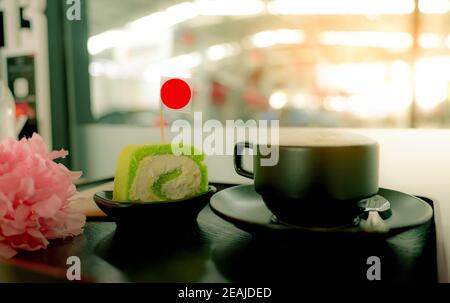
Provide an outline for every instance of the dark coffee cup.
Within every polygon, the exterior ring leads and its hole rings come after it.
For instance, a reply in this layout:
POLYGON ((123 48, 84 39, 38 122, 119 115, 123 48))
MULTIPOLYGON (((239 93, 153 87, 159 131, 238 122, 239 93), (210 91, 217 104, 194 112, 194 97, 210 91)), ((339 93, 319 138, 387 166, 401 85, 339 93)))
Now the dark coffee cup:
POLYGON ((308 223, 315 224, 319 222, 334 224, 330 218, 345 222, 353 217, 358 210, 355 202, 372 196, 378 193, 379 146, 377 142, 361 135, 340 131, 321 129, 291 129, 280 132, 278 147, 278 162, 271 165, 261 165, 263 159, 267 158, 264 146, 257 143, 241 142, 236 145, 234 155, 235 170, 240 175, 254 179, 255 189, 262 197, 267 206, 279 220, 288 223, 308 223), (253 172, 243 169, 242 160, 243 151, 248 148, 253 150, 253 172))

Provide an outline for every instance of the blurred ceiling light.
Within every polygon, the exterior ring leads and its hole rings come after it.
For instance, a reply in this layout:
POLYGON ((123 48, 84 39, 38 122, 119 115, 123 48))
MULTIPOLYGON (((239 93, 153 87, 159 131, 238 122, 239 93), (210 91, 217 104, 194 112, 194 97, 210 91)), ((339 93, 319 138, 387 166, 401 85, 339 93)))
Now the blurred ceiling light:
POLYGON ((198 11, 200 15, 209 16, 228 16, 251 15, 256 15, 262 13, 265 9, 265 3, 261 0, 197 0, 195 3, 197 7, 198 11))
POLYGON ((389 73, 387 79, 391 80, 387 84, 386 90, 391 97, 392 101, 390 105, 392 109, 392 112, 396 112, 400 113, 405 111, 412 105, 413 99, 412 70, 410 65, 407 61, 401 60, 394 60, 390 65, 389 73))
POLYGON ((322 79, 321 86, 326 90, 331 92, 335 91, 341 93, 329 93, 333 95, 324 98, 324 107, 329 110, 339 112, 344 111, 355 115, 359 117, 376 118, 404 114, 412 102, 412 92, 411 69, 407 61, 397 60, 389 64, 382 62, 333 64, 322 63, 317 67, 318 79, 322 79))
POLYGON ((267 8, 270 14, 293 15, 336 15, 359 14, 369 15, 382 14, 409 14, 413 12, 415 7, 414 0, 398 0, 394 1, 390 0, 338 0, 273 0, 267 4, 267 8))
MULTIPOLYGON (((364 118, 380 118, 392 115, 400 115, 405 113, 405 112, 411 104, 412 100, 409 93, 395 95, 391 90, 383 90, 377 91, 374 89, 372 93, 358 94, 348 97, 345 106, 345 111, 349 112, 357 116, 364 118)), ((397 89, 403 89, 402 87, 397 89)))
POLYGON ((212 61, 217 61, 237 54, 239 47, 239 46, 233 43, 223 43, 225 44, 220 44, 211 46, 207 48, 206 53, 207 58, 212 61))
POLYGON ((127 25, 127 29, 133 31, 133 30, 152 29, 157 29, 158 27, 165 26, 167 21, 166 19, 165 21, 165 13, 163 12, 156 12, 149 15, 143 17, 131 22, 127 25))
MULTIPOLYGON (((396 104, 397 100, 395 95, 391 95, 389 91, 375 91, 370 94, 362 94, 354 95, 350 96, 347 100, 347 111, 353 114, 362 118, 380 118, 387 117, 391 115, 396 115, 405 113, 406 108, 401 108, 396 104)), ((401 102, 403 106, 404 102, 401 102)))
POLYGON ((119 65, 115 62, 111 61, 104 60, 106 61, 95 61, 90 63, 89 66, 89 74, 94 77, 97 77, 104 76, 110 79, 118 79, 123 77, 126 73, 126 71, 119 65))
POLYGON ((154 82, 159 81, 161 76, 173 77, 190 78, 192 74, 191 70, 196 67, 200 65, 202 61, 202 57, 200 53, 196 52, 191 52, 193 53, 184 54, 169 58, 159 63, 152 64, 147 66, 143 74, 145 80, 149 82, 154 82))
POLYGON ((194 52, 186 54, 180 55, 170 58, 166 60, 162 63, 163 66, 176 68, 191 69, 200 65, 202 61, 202 56, 197 52, 194 52))
POLYGON ((347 98, 342 96, 329 96, 324 99, 324 105, 325 109, 332 111, 339 112, 343 112, 347 110, 348 109, 347 104, 347 98))
POLYGON ((354 95, 349 97, 347 101, 348 111, 353 114, 362 118, 368 118, 372 117, 375 118, 379 118, 385 116, 386 114, 382 105, 380 102, 385 99, 382 97, 376 96, 354 95))
POLYGON ((419 9, 422 13, 427 14, 446 14, 450 9, 450 1, 446 0, 420 0, 419 3, 419 9))
POLYGON ((191 19, 197 16, 198 14, 196 6, 193 2, 184 2, 171 6, 164 11, 156 12, 136 20, 132 22, 128 25, 129 29, 134 30, 141 30, 150 29, 157 30, 162 27, 169 27, 183 22, 191 19))
POLYGON ((307 108, 308 106, 308 98, 305 94, 301 93, 298 93, 294 95, 291 101, 292 106, 293 106, 296 108, 302 109, 303 108, 307 108))
POLYGON ((346 32, 330 31, 322 34, 320 39, 323 44, 330 45, 358 46, 365 47, 375 47, 399 49, 404 49, 412 47, 413 40, 411 35, 405 32, 346 32))
POLYGON ((285 92, 281 91, 276 91, 270 96, 269 101, 269 103, 272 108, 277 110, 281 109, 286 106, 287 102, 288 102, 288 98, 285 92))
POLYGON ((419 59, 416 64, 414 81, 417 104, 423 110, 428 111, 433 109, 448 98, 448 84, 450 80, 450 58, 442 56, 443 57, 431 57, 419 59))
POLYGON ((285 29, 278 29, 280 30, 269 31, 265 31, 257 33, 251 37, 251 42, 255 47, 260 48, 268 47, 273 46, 279 44, 297 44, 301 43, 305 40, 305 36, 304 32, 299 30, 285 29))
POLYGON ((180 23, 193 19, 199 15, 212 16, 228 16, 251 15, 262 13, 265 9, 265 3, 261 0, 247 0, 243 1, 237 0, 197 0, 194 2, 183 2, 169 7, 165 10, 156 12, 131 22, 125 27, 126 31, 108 31, 90 38, 88 44, 89 51, 91 55, 96 55, 107 49, 113 48, 119 46, 126 37, 128 42, 133 43, 147 39, 149 32, 157 32, 164 28, 169 28, 180 23))
POLYGON ((192 77, 192 73, 190 70, 186 69, 177 69, 175 70, 161 67, 160 64, 152 64, 145 69, 143 73, 143 79, 149 83, 158 84, 160 83, 161 77, 176 78, 183 78, 187 79, 192 77))
POLYGON ((136 20, 126 25, 126 30, 112 30, 93 36, 88 39, 88 50, 91 55, 96 55, 107 49, 114 48, 124 43, 124 41, 130 41, 147 39, 146 36, 149 30, 152 31, 158 31, 163 27, 169 27, 191 19, 198 15, 196 7, 193 2, 184 2, 169 7, 164 11, 156 12, 136 20))
POLYGON ((104 74, 104 69, 105 71, 103 64, 102 64, 99 62, 91 62, 89 65, 89 74, 93 77, 98 77, 104 74))
POLYGON ((90 37, 88 40, 88 50, 91 55, 95 55, 100 53, 107 49, 117 47, 123 40, 125 32, 120 30, 112 30, 90 37))
POLYGON ((165 12, 171 21, 170 24, 173 25, 192 19, 198 16, 198 11, 196 6, 195 3, 191 2, 183 2, 178 4, 177 4, 167 8, 165 12))
POLYGON ((419 38, 419 44, 422 48, 429 49, 440 48, 442 45, 442 38, 440 35, 432 33, 423 33, 425 34, 421 34, 419 38))

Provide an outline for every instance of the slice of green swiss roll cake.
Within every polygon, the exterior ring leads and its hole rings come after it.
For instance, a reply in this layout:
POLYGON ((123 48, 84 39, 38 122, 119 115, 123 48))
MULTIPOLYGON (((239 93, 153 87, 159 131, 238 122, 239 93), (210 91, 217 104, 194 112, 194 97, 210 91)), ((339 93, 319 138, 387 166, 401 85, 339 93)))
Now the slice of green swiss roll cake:
MULTIPOLYGON (((204 155, 195 150, 193 146, 188 147, 189 152, 184 152, 180 155, 174 155, 170 144, 163 145, 129 145, 122 151, 117 162, 113 196, 114 201, 130 202, 134 201, 149 202, 178 200, 191 197, 207 191, 208 185, 207 166, 203 163, 204 155)), ((185 145, 183 150, 187 151, 185 145)))

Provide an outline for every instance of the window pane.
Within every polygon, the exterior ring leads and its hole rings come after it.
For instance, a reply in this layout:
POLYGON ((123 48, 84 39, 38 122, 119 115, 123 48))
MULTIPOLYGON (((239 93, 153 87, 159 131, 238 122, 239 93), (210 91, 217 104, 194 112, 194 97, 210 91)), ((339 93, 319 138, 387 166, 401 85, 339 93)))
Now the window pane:
MULTIPOLYGON (((88 4, 90 35, 88 46, 91 57, 90 69, 92 93, 91 108, 96 121, 104 123, 122 123, 158 126, 159 90, 161 77, 176 77, 189 78, 194 88, 193 109, 203 112, 204 119, 279 119, 282 126, 398 127, 450 127, 450 23, 449 2, 445 0, 433 0, 419 1, 417 8, 414 0, 245 0, 147 1, 89 0, 88 4)), ((168 118, 174 120, 181 114, 171 113, 168 118)))

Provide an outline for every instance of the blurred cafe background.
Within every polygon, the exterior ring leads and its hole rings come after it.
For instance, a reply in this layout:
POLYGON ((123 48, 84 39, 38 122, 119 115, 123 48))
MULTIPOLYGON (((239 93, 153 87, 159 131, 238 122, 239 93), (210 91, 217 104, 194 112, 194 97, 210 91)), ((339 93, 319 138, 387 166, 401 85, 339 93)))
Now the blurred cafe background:
MULTIPOLYGON (((152 140, 150 129, 159 125, 160 80, 162 76, 190 78, 194 91, 192 110, 203 112, 203 119, 270 119, 278 119, 281 126, 367 128, 450 128, 450 0, 195 0, 191 1, 159 0, 80 0, 80 20, 70 20, 66 0, 0 0, 4 26, 2 56, 2 79, 7 81, 16 101, 16 115, 29 115, 22 136, 39 127, 54 148, 69 148, 72 156, 65 161, 75 169, 83 169, 87 178, 105 177, 111 175, 115 158, 122 144, 152 140), (29 79, 28 85, 10 78, 29 79), (28 98, 26 94, 36 94, 36 98, 28 98), (42 71, 48 65, 47 73, 42 71)), ((168 112, 166 124, 178 118, 193 119, 189 115, 168 112)))

